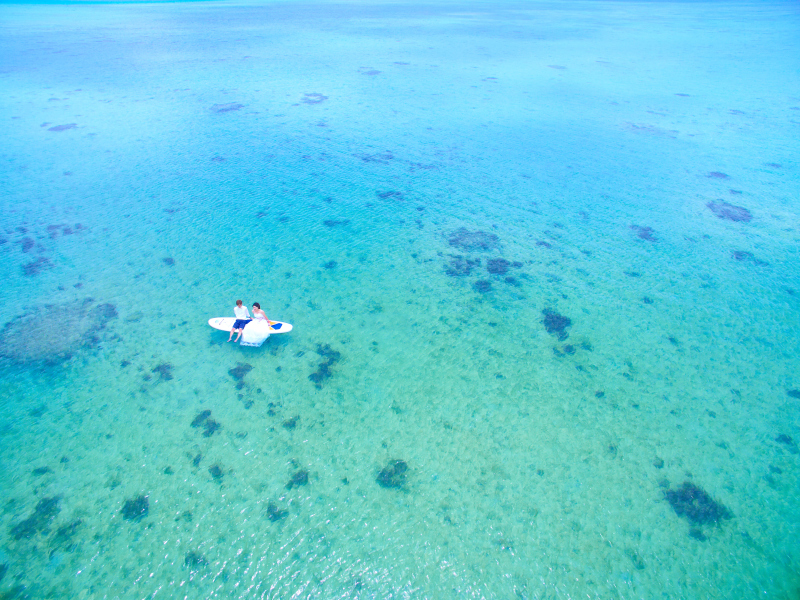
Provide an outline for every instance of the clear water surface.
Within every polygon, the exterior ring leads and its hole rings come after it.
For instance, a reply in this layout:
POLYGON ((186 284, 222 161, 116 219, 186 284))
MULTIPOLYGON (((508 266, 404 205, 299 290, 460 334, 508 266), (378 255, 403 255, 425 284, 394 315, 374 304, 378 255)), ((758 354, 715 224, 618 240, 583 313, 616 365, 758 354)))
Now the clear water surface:
POLYGON ((800 296, 799 256, 800 12, 795 2, 427 1, 0 5, 0 254, 1 453, 0 586, 4 598, 796 598, 799 592, 800 296), (236 346, 205 322, 229 314, 237 297, 296 327, 255 350, 236 346))

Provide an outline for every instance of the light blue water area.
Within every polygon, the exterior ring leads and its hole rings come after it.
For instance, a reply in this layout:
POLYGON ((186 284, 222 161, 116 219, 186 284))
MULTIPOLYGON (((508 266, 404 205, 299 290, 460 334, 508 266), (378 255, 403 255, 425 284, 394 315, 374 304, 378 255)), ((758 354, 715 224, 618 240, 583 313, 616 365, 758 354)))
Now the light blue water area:
POLYGON ((5 598, 794 598, 800 594, 800 368, 800 274, 799 263, 800 14, 794 2, 322 2, 0 5, 0 280, 0 354, 2 513, 0 517, 0 590, 5 598), (239 347, 205 323, 211 317, 231 315, 235 299, 261 303, 269 317, 295 325, 257 349, 239 347))

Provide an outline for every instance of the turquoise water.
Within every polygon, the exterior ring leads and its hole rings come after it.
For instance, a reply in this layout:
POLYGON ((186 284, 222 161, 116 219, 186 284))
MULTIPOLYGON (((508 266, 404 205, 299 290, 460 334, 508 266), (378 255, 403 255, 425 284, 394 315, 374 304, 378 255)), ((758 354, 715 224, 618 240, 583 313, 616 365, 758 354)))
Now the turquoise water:
POLYGON ((0 5, 1 170, 0 353, 2 512, 0 527, 0 590, 5 598, 792 598, 800 596, 800 374, 800 288, 799 263, 800 13, 792 2, 322 2, 0 5), (261 303, 268 316, 295 325, 258 349, 237 347, 205 323, 210 317, 231 315, 235 299, 261 303))

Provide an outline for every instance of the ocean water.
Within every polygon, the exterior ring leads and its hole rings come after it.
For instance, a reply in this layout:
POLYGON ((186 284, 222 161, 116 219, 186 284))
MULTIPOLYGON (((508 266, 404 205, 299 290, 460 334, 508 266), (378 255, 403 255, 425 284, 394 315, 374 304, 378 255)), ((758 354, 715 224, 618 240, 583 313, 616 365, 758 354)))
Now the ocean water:
POLYGON ((0 5, 0 323, 0 482, 0 598, 524 598, 800 598, 800 228, 800 35, 800 11, 796 2, 499 1, 495 2, 220 2, 0 5), (255 349, 236 346, 206 324, 210 317, 230 315, 238 297, 295 328, 255 349))

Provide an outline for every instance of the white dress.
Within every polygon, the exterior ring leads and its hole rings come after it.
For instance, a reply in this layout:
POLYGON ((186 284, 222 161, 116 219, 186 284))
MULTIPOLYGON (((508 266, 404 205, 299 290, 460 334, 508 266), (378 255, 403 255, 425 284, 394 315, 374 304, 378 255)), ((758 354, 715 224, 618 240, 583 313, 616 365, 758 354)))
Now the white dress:
POLYGON ((262 345, 264 341, 268 338, 272 330, 267 319, 263 315, 263 313, 254 313, 253 320, 245 326, 241 338, 240 345, 247 346, 257 347, 262 345))

